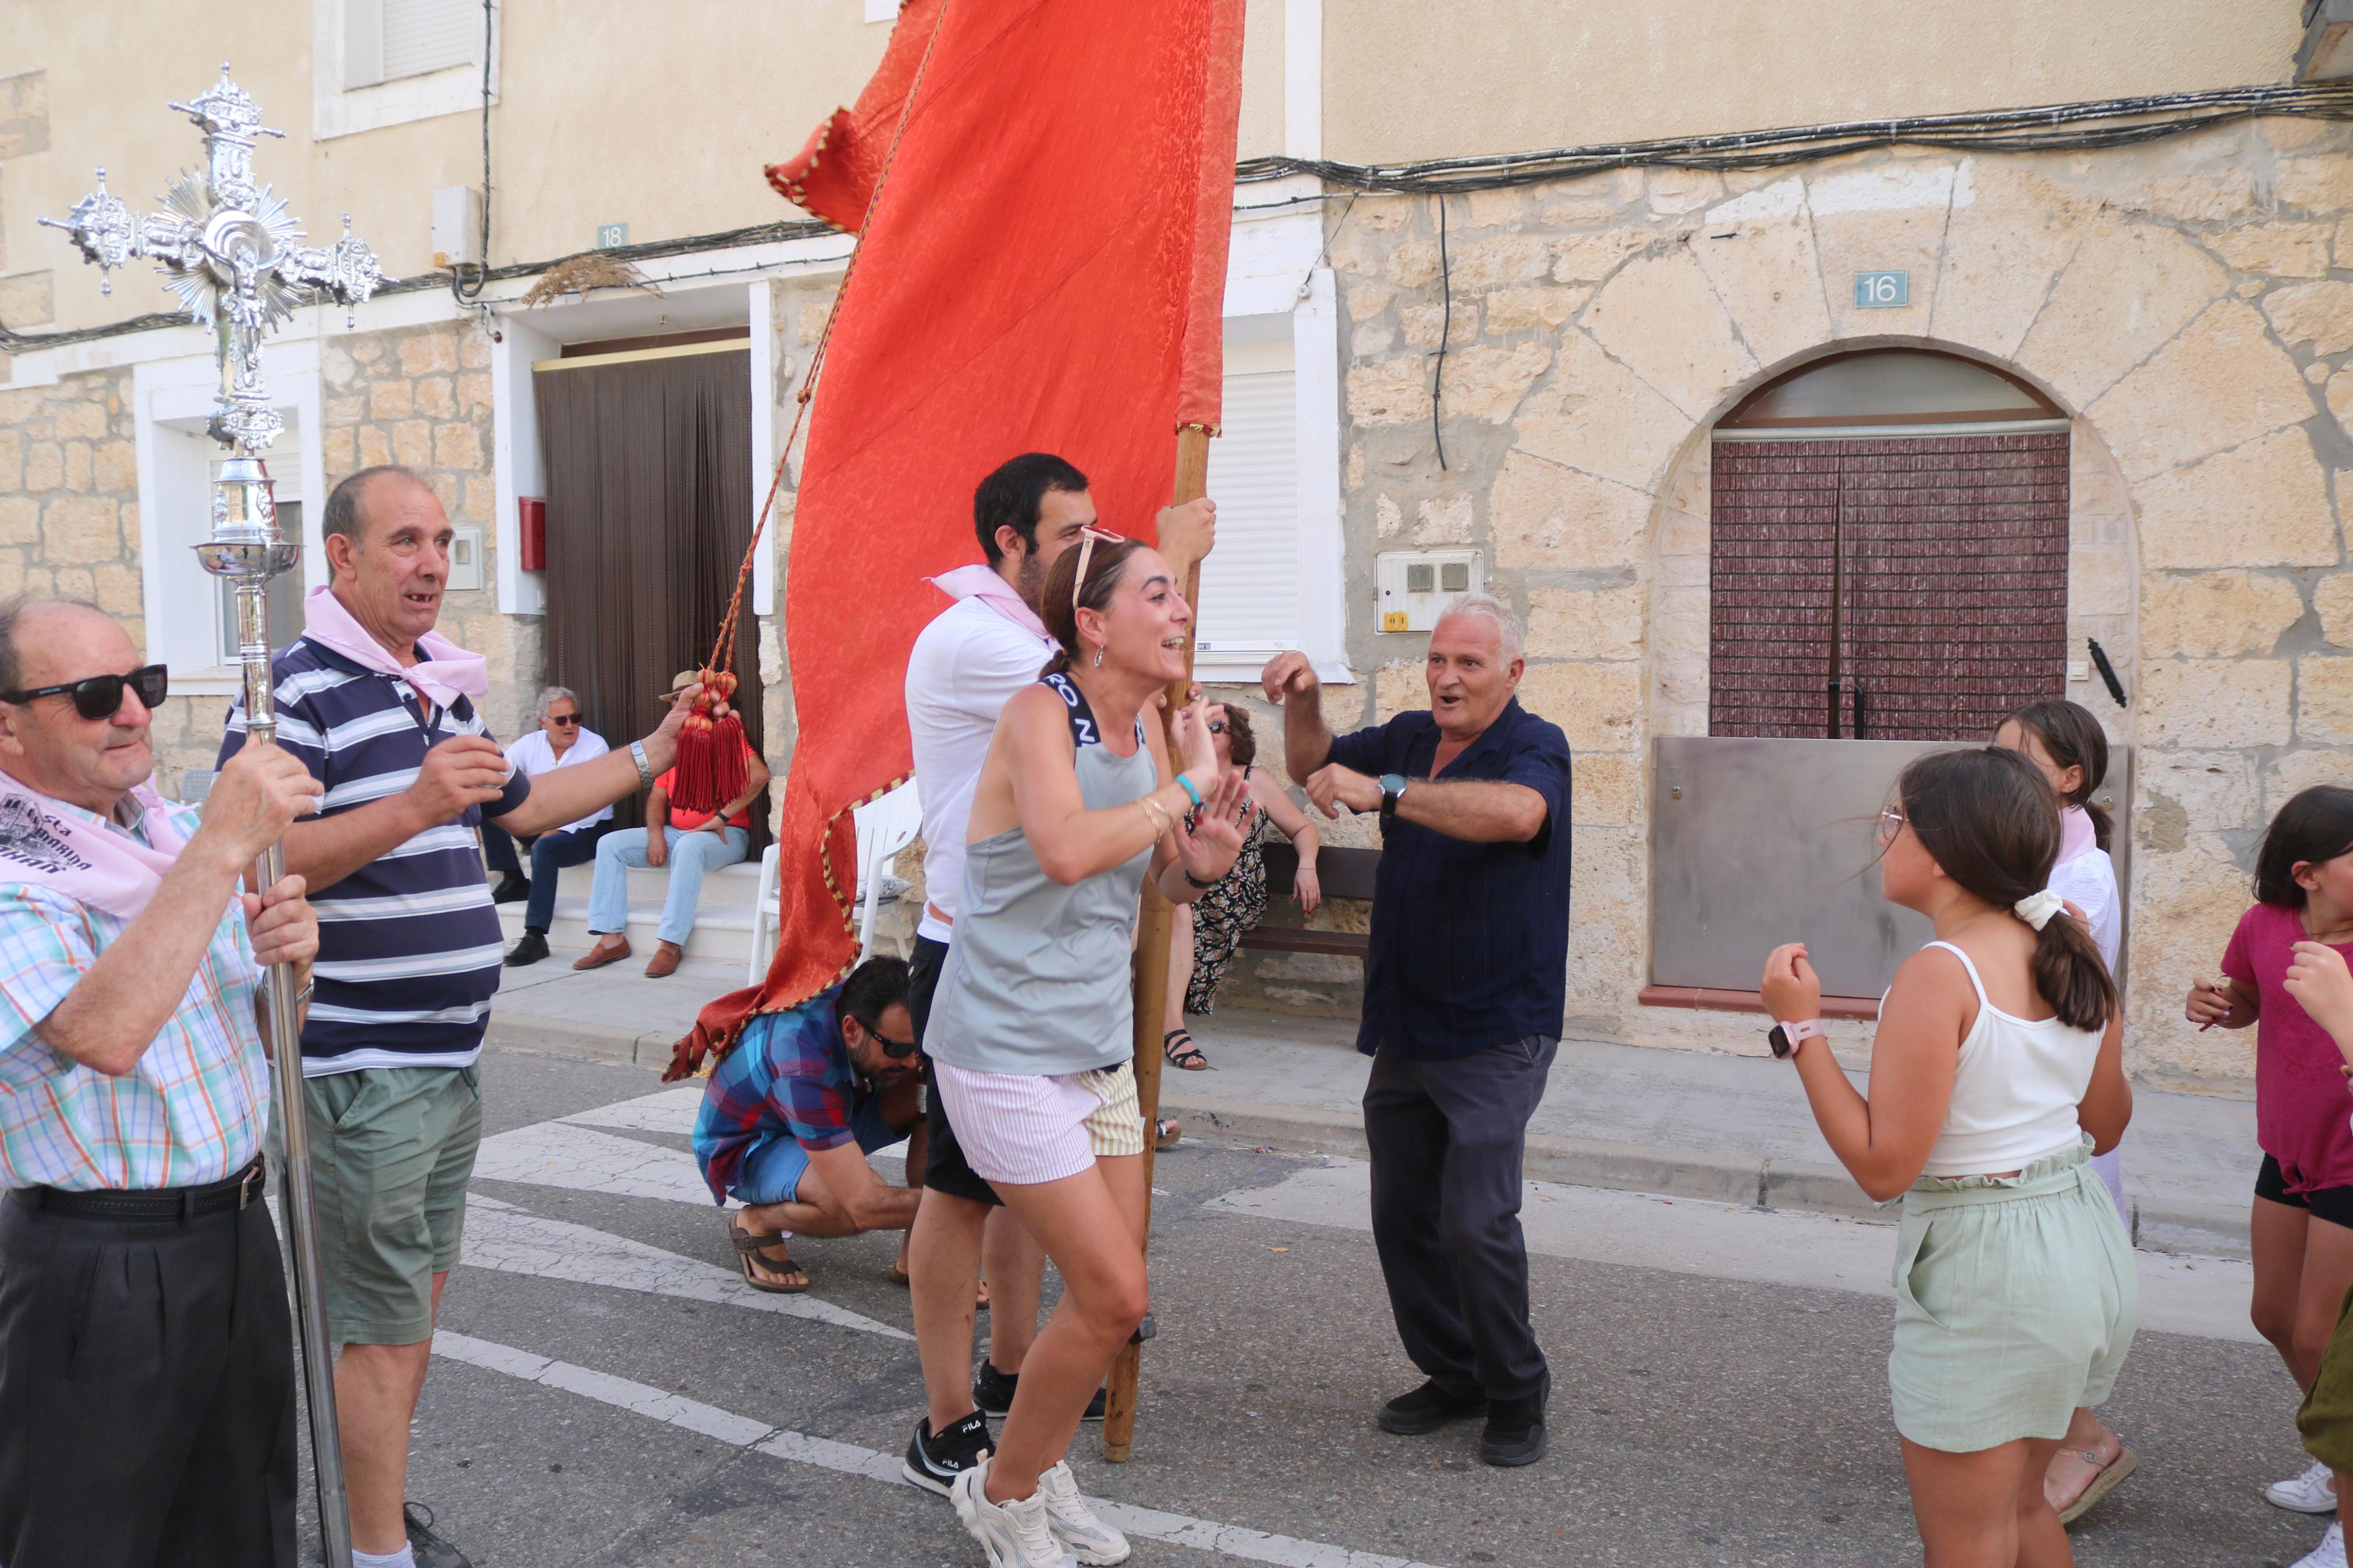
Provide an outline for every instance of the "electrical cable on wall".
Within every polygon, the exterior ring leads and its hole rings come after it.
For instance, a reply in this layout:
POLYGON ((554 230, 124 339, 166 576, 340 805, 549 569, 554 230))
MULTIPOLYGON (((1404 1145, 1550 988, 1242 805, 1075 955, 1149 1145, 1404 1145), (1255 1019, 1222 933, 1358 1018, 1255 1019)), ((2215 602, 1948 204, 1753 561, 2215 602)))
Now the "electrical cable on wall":
POLYGON ((1445 199, 1442 193, 1436 196, 1440 258, 1441 268, 1441 340, 1438 349, 1432 384, 1432 430, 1439 465, 1442 472, 1448 468, 1440 425, 1442 376, 1451 337, 1451 270, 1449 259, 1445 199))
MULTIPOLYGON (((2009 110, 1846 122, 1377 166, 1272 156, 1238 163, 1238 185, 1306 174, 1349 193, 1466 192, 1540 184, 1621 168, 1661 166, 1725 172, 1773 168, 1898 145, 1995 153, 2082 151, 2137 144, 2267 116, 2353 121, 2353 81, 2240 88, 2009 110)), ((617 260, 649 259, 744 245, 833 235, 833 227, 810 218, 618 247, 606 253, 617 260)), ((42 333, 17 332, 0 323, 0 353, 24 354, 179 324, 177 315, 156 312, 99 326, 42 333)), ((483 260, 467 300, 491 282, 539 275, 565 257, 492 268, 488 263, 488 139, 486 91, 483 260)), ((378 296, 441 288, 452 279, 438 271, 384 284, 378 296)))

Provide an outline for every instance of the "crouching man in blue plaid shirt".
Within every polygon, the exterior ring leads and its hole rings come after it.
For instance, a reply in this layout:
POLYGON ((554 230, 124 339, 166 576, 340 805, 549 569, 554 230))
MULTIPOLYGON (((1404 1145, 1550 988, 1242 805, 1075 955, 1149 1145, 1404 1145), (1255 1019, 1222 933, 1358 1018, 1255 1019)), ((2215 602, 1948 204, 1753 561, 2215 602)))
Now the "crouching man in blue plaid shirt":
POLYGON ((0 1207, 0 1561, 14 1568, 295 1563, 295 1437, 291 1332, 276 1238, 262 1197, 261 1147, 269 1110, 260 965, 292 963, 305 1002, 319 931, 300 878, 289 876, 259 897, 239 892, 239 878, 322 789, 294 756, 271 747, 241 753, 222 771, 202 819, 154 795, 149 726, 168 684, 115 621, 85 605, 0 603, 0 1184, 10 1189, 0 1207))
MULTIPOLYGON (((917 1089, 917 1058, 909 1008, 909 965, 898 958, 876 957, 796 1009, 750 1018, 733 1047, 712 1066, 693 1135, 693 1149, 716 1203, 733 1198, 744 1206, 729 1226, 744 1278, 757 1290, 788 1294, 807 1289, 809 1279, 787 1253, 786 1242, 794 1234, 827 1237, 910 1228, 917 1209, 927 1144, 917 1089), (866 1160, 866 1154, 907 1137, 906 1185, 887 1186, 866 1160)), ((906 1284, 904 1242, 893 1279, 906 1284)))

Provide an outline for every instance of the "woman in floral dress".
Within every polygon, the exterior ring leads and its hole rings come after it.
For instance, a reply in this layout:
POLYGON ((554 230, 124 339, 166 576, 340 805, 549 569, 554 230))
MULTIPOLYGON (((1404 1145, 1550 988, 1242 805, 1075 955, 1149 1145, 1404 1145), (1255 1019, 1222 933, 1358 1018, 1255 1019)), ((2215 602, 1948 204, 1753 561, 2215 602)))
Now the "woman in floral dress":
POLYGON ((1213 705, 1207 710, 1208 726, 1223 764, 1241 770, 1250 793, 1241 825, 1244 848, 1229 871, 1195 904, 1177 907, 1174 926, 1164 1052, 1171 1064, 1187 1070, 1201 1070, 1209 1065, 1184 1026, 1184 1015, 1213 1012, 1216 990, 1230 967, 1240 940, 1260 921, 1269 896, 1261 832, 1270 823, 1290 839, 1297 852, 1298 868, 1293 889, 1303 916, 1313 914, 1322 902, 1316 866, 1321 841, 1314 822, 1269 775, 1255 772, 1255 745, 1248 712, 1240 708, 1213 705))

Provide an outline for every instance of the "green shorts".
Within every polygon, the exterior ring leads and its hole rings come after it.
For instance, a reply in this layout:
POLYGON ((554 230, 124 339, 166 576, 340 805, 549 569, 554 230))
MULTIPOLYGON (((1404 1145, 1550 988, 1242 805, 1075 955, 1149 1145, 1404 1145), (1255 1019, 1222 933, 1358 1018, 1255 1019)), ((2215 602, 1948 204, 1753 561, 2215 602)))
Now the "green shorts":
POLYGON ((311 1078, 305 1083, 330 1342, 404 1345, 427 1341, 433 1331, 432 1279, 459 1261, 467 1188, 481 1134, 478 1068, 419 1068, 369 1069, 311 1078))
POLYGON ((1893 1281, 1897 1300, 1894 1342, 1888 1365, 1895 1426, 1912 1442, 1945 1452, 1971 1453, 2018 1439, 2063 1437, 2076 1407, 2102 1405, 2109 1396, 2134 1336, 2137 1304, 2137 1265, 2113 1201, 2087 1162, 2090 1139, 2030 1162, 2017 1177, 1922 1178, 1905 1196, 1893 1281))

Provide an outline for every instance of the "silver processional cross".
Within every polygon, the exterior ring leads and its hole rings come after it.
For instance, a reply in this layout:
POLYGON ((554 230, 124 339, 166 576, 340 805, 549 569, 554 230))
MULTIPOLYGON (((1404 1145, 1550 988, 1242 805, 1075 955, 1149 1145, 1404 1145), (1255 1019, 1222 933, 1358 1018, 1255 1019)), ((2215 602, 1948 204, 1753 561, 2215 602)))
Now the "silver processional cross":
MULTIPOLYGON (((351 310, 369 299, 385 279, 374 253, 351 235, 347 214, 342 237, 330 247, 305 247, 284 202, 253 179, 252 156, 258 136, 284 134, 264 128, 253 99, 232 81, 225 61, 220 79, 191 102, 166 105, 187 115, 203 132, 207 166, 181 172, 160 199, 164 211, 138 217, 100 181, 61 223, 43 216, 40 223, 67 231, 86 259, 101 268, 102 290, 111 293, 111 270, 139 258, 152 259, 193 323, 212 327, 221 382, 208 432, 230 450, 212 486, 212 536, 196 548, 205 570, 235 584, 248 732, 252 743, 273 744, 276 730, 265 596, 268 581, 296 567, 300 546, 279 529, 271 482, 261 455, 284 429, 261 378, 263 339, 314 294, 322 293, 351 310)), ((292 973, 281 963, 268 972, 274 1097, 280 1142, 281 1212, 287 1224, 323 1544, 330 1568, 351 1568, 351 1541, 333 1388, 334 1346, 328 1342, 292 973)), ((284 874, 284 846, 274 843, 256 868, 256 888, 269 888, 284 874)))

